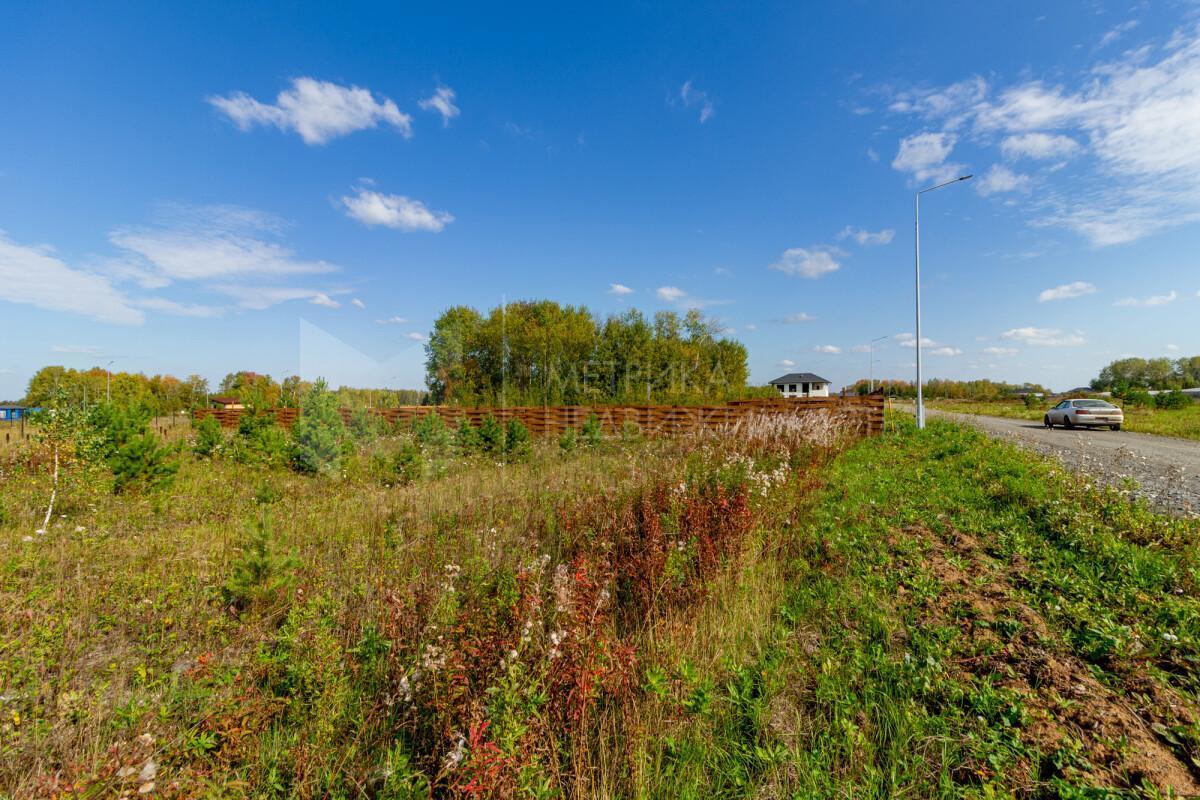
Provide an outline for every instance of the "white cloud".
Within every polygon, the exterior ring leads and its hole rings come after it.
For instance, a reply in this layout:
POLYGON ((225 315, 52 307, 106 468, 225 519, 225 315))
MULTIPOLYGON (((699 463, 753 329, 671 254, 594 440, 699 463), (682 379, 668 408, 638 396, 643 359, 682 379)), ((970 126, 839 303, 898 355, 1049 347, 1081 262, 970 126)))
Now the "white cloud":
POLYGON ((1003 155, 1009 159, 1024 157, 1041 160, 1066 158, 1076 153, 1079 148, 1078 143, 1069 136, 1048 134, 1039 132, 1030 132, 1006 137, 1000 145, 1003 155))
MULTIPOLYGON (((946 356, 957 356, 963 354, 961 349, 941 343, 927 337, 921 337, 921 343, 922 351, 931 355, 946 356)), ((916 348, 916 337, 911 333, 906 332, 894 336, 902 347, 916 348)))
POLYGON ((1168 344, 1164 346, 1166 350, 1173 353, 1178 352, 1181 348, 1175 344, 1168 344))
POLYGON ((406 338, 418 342, 424 342, 427 340, 425 335, 419 332, 414 332, 406 333, 406 338))
POLYGON ((817 278, 822 275, 839 270, 841 265, 837 258, 843 254, 836 248, 824 246, 816 246, 811 248, 791 248, 784 251, 779 261, 771 265, 770 268, 791 275, 799 275, 809 278, 817 278))
POLYGON ((872 347, 868 344, 859 344, 861 345, 856 345, 851 348, 851 351, 857 353, 868 353, 872 351, 872 347))
POLYGON ((669 302, 676 302, 686 297, 686 292, 677 287, 671 286, 663 286, 656 289, 656 295, 662 300, 669 302))
POLYGON ((1019 352, 1017 348, 1005 347, 991 346, 983 349, 983 353, 988 355, 1000 357, 1007 357, 1014 356, 1019 352))
POLYGON ((157 297, 151 297, 134 300, 134 304, 141 308, 177 316, 181 316, 197 318, 211 318, 220 316, 225 313, 225 309, 220 307, 196 304, 186 304, 165 298, 157 297))
POLYGON ((841 348, 835 345, 828 344, 824 345, 813 346, 813 350, 818 353, 834 355, 841 353, 841 348))
POLYGON ((383 96, 378 102, 370 91, 356 86, 344 86, 307 77, 293 79, 291 88, 279 92, 275 104, 265 104, 240 91, 223 97, 211 96, 207 101, 244 131, 259 125, 273 125, 281 130, 295 130, 308 145, 322 145, 335 138, 366 129, 374 128, 383 123, 393 126, 406 138, 412 137, 411 117, 400 111, 393 101, 383 96))
POLYGON ((866 151, 867 157, 873 162, 878 162, 880 159, 878 152, 872 148, 868 147, 866 151))
POLYGON ((900 113, 911 113, 930 119, 945 120, 945 126, 949 129, 958 128, 968 118, 971 109, 985 97, 989 88, 987 82, 978 75, 939 89, 927 89, 901 93, 889 106, 890 111, 900 113))
POLYGON ((311 304, 333 309, 340 308, 340 302, 334 300, 324 293, 318 292, 312 296, 309 300, 311 304))
POLYGON ((1039 294, 1038 301, 1044 302, 1075 298, 1096 293, 1097 289, 1092 283, 1082 281, 1073 282, 1044 290, 1039 294))
POLYGON ((788 359, 783 359, 778 362, 778 366, 784 368, 792 368, 796 366, 796 362, 792 360, 788 359))
POLYGON ((53 352, 67 354, 99 355, 101 349, 95 346, 79 345, 54 345, 50 348, 53 352))
POLYGON ((1140 306, 1141 307, 1155 307, 1169 304, 1175 301, 1179 295, 1173 290, 1164 295, 1155 295, 1144 298, 1128 297, 1117 301, 1112 305, 1120 307, 1140 306))
POLYGON ((786 324, 797 324, 815 321, 817 318, 805 312, 799 312, 801 313, 792 314, 781 320, 780 321, 786 324))
POLYGON ((398 195, 384 194, 359 185, 356 196, 342 196, 341 201, 348 216, 368 226, 381 225, 406 232, 427 231, 436 233, 442 231, 454 218, 450 213, 442 211, 438 212, 431 211, 420 201, 398 195))
POLYGON ((755 323, 751 323, 744 326, 745 330, 750 331, 757 331, 758 327, 755 323))
POLYGON ((1078 333, 1065 333, 1058 329, 1054 329, 1030 327, 1022 327, 1008 330, 999 335, 1003 339, 1020 342, 1029 346, 1046 347, 1078 346, 1085 343, 1084 337, 1078 333))
POLYGON ((351 300, 351 304, 360 309, 364 309, 366 308, 365 304, 360 298, 354 298, 351 300))
POLYGON ((1115 26, 1104 34, 1097 46, 1097 49, 1101 49, 1116 41, 1129 31, 1137 27, 1139 21, 1131 19, 1115 26))
MULTIPOLYGON (((1200 25, 1176 30, 1170 41, 1124 52, 1109 62, 1097 64, 1072 87, 1033 79, 990 93, 967 110, 972 137, 984 147, 1004 136, 999 147, 1009 155, 1064 157, 1068 138, 1080 144, 1080 151, 1089 158, 1072 171, 1055 172, 1061 161, 1044 169, 1045 186, 1025 204, 1032 225, 1060 227, 1076 232, 1097 247, 1130 242, 1171 227, 1200 221, 1200 125, 1200 25)), ((925 140, 925 148, 915 148, 909 166, 931 169, 946 152, 935 140, 925 140)), ((942 116, 946 128, 962 124, 962 114, 942 116)))
POLYGON ((619 296, 627 295, 633 293, 633 289, 625 285, 618 283, 610 283, 607 293, 619 296))
POLYGON ((715 113, 714 105, 708 96, 707 92, 699 90, 693 86, 693 82, 689 79, 682 86, 679 92, 679 99, 685 108, 699 107, 699 121, 703 123, 709 120, 715 113))
POLYGON ((192 207, 173 205, 163 207, 156 225, 149 227, 128 227, 115 229, 109 236, 111 242, 137 258, 143 269, 158 276, 163 282, 235 277, 274 277, 286 275, 330 272, 337 268, 322 261, 312 262, 295 259, 291 250, 276 241, 284 225, 275 218, 252 210, 230 206, 192 207))
POLYGON ((899 171, 911 173, 916 180, 924 182, 938 182, 951 179, 960 174, 963 168, 961 164, 945 163, 958 140, 955 134, 944 132, 926 132, 906 137, 901 140, 897 154, 892 163, 892 167, 899 171))
POLYGON ((875 233, 848 225, 838 235, 838 239, 851 238, 861 246, 865 247, 890 244, 896 232, 892 229, 883 229, 875 233))
POLYGON ((51 247, 19 245, 0 233, 0 301, 32 305, 41 309, 72 313, 109 323, 137 325, 143 323, 144 315, 107 277, 72 268, 54 256, 51 247))
POLYGON ((328 293, 309 288, 248 285, 240 284, 216 284, 208 287, 213 291, 233 298, 242 309, 261 310, 285 302, 297 300, 308 300, 318 305, 325 305, 319 298, 328 298, 328 293))
POLYGON ((991 167, 989 171, 977 180, 975 186, 977 192, 982 196, 1008 192, 1027 188, 1030 182, 1029 175, 1015 173, 1003 165, 996 164, 991 167))
POLYGON ((455 104, 456 95, 453 89, 445 86, 439 86, 431 97, 419 101, 417 105, 424 110, 436 112, 442 116, 443 127, 447 127, 451 119, 460 115, 460 110, 455 104))
POLYGON ((405 318, 398 316, 394 316, 389 318, 376 320, 377 324, 403 324, 407 322, 405 318))

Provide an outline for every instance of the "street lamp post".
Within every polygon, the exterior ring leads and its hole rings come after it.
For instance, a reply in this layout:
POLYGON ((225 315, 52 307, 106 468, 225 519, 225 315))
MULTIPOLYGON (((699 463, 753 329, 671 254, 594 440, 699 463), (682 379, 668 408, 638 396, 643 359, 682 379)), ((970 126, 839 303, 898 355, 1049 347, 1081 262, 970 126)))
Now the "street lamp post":
POLYGON ((920 430, 925 428, 925 410, 923 400, 921 307, 920 276, 920 238, 919 207, 920 195, 959 182, 969 180, 973 175, 968 174, 916 192, 915 197, 915 305, 916 329, 915 333, 916 359, 916 413, 917 425, 920 430))
POLYGON ((873 374, 873 347, 874 343, 891 337, 887 336, 882 336, 874 339, 869 342, 869 393, 873 393, 874 389, 873 374))
POLYGON ((106 404, 111 405, 111 368, 115 360, 111 360, 107 363, 106 370, 106 404))

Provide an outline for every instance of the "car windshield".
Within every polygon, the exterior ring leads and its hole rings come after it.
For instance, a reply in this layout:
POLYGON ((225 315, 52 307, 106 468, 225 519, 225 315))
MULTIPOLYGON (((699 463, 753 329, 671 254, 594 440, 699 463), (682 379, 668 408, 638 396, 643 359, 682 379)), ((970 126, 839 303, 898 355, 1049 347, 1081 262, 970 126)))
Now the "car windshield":
POLYGON ((1075 407, 1080 408, 1113 409, 1117 408, 1116 407, 1106 402, 1097 400, 1080 400, 1074 402, 1075 407))

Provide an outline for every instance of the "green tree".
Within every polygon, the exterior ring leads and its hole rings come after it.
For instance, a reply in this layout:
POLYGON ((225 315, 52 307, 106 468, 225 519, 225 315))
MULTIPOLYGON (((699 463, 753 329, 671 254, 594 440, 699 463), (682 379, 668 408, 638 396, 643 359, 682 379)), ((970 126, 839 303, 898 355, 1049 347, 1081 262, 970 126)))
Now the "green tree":
POLYGON ((345 431, 343 420, 336 406, 335 399, 328 390, 324 380, 317 380, 305 396, 302 405, 302 412, 292 431, 294 443, 293 466, 298 471, 310 474, 333 472, 337 469, 340 459, 345 431))

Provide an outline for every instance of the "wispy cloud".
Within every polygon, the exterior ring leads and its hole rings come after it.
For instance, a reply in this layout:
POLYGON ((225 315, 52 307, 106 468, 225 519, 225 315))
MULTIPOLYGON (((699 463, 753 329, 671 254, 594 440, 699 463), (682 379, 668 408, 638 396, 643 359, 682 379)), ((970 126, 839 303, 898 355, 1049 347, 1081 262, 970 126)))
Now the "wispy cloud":
MULTIPOLYGON (((619 296, 631 295, 635 291, 626 285, 618 283, 611 283, 606 293, 619 296)), ((663 287, 667 289, 671 287, 663 287)))
POLYGON ((660 286, 655 291, 656 296, 662 301, 676 305, 682 308, 689 308, 702 309, 707 307, 731 304, 732 300, 716 300, 697 298, 679 287, 671 286, 660 286))
POLYGON ((143 323, 144 315, 107 277, 72 268, 54 255, 53 249, 47 246, 28 246, 17 244, 0 232, 0 301, 31 305, 46 310, 71 313, 110 323, 135 325, 143 323))
POLYGON ((1155 295, 1143 298, 1129 297, 1116 301, 1113 305, 1119 307, 1153 307, 1166 305, 1175 301, 1178 296, 1176 291, 1172 290, 1169 293, 1161 295, 1155 295))
POLYGON ((685 108, 699 108, 699 121, 703 123, 711 119, 715 112, 714 105, 707 92, 695 88, 693 81, 689 79, 681 86, 679 93, 679 100, 685 108))
POLYGON ((1015 173, 1006 166, 997 164, 992 166, 988 172, 978 178, 975 183, 975 189, 980 195, 985 197, 990 195, 1004 193, 1027 188, 1031 182, 1028 175, 1015 173))
POLYGON ((379 225, 407 232, 426 231, 436 233, 441 231, 455 219, 450 213, 442 211, 431 211, 421 201, 398 195, 382 193, 359 185, 354 195, 342 196, 341 202, 348 216, 370 227, 379 225))
POLYGON ((901 140, 897 154, 892 163, 892 167, 898 171, 910 173, 918 182, 937 182, 950 179, 960 174, 964 169, 961 164, 946 162, 957 141, 957 135, 947 132, 925 132, 907 137, 901 140))
POLYGON ((330 292, 311 288, 229 284, 216 284, 209 287, 212 291, 231 297, 242 309, 261 310, 282 303, 297 300, 307 300, 316 305, 328 305, 335 302, 329 296, 330 292))
POLYGON ((1102 37, 1097 45, 1097 49, 1102 49, 1113 43, 1138 26, 1138 20, 1132 19, 1115 26, 1106 32, 1102 37))
POLYGON ((406 338, 418 342, 423 342, 427 341, 427 337, 423 334, 419 332, 414 331, 406 334, 406 338))
POLYGON ((360 299, 356 297, 351 300, 351 304, 360 309, 365 309, 366 307, 364 302, 360 299))
POLYGON ((796 362, 792 360, 788 359, 783 359, 776 363, 779 367, 786 368, 792 368, 796 366, 796 362))
POLYGON ((790 248, 784 251, 779 261, 770 265, 771 269, 790 275, 798 275, 813 279, 842 268, 838 258, 845 255, 839 248, 820 245, 809 248, 790 248))
POLYGON ((197 318, 212 318, 222 316, 225 312, 225 308, 217 306, 183 303, 163 297, 139 298, 131 301, 140 308, 170 315, 197 318))
POLYGON ((1081 333, 1066 333, 1059 329, 1028 327, 1020 327, 1008 330, 1000 334, 1001 338, 1022 343, 1029 346, 1042 347, 1055 347, 1078 346, 1085 344, 1085 339, 1081 333))
POLYGON ((99 347, 84 345, 66 345, 56 344, 51 347, 52 351, 57 353, 68 354, 97 355, 101 352, 99 347))
MULTIPOLYGON (((963 351, 959 348, 944 344, 927 337, 921 337, 921 343, 922 351, 933 355, 944 356, 956 356, 961 355, 963 351)), ((901 346, 915 349, 917 342, 914 334, 906 332, 899 334, 895 337, 901 346)))
MULTIPOLYGON (((952 87, 903 98, 892 104, 892 111, 919 115, 923 124, 940 123, 943 131, 919 133, 902 140, 895 168, 930 175, 941 169, 957 136, 968 135, 983 148, 998 142, 1002 153, 1009 159, 1022 156, 1047 162, 1031 179, 1037 181, 1040 191, 1023 205, 1031 225, 1059 227, 1076 232, 1097 247, 1131 242, 1162 230, 1200 220, 1200 114, 1200 25, 1176 30, 1169 40, 1128 51, 1095 66, 1073 86, 1033 79, 995 89, 979 78, 972 78, 973 92, 959 92, 960 103, 945 103, 932 99, 950 94, 952 87), (1058 170, 1067 156, 1086 158, 1072 170, 1058 170)), ((1117 36, 1129 29, 1128 23, 1109 32, 1117 36)))
POLYGON ((460 116, 460 110, 455 103, 456 95, 453 89, 445 86, 438 86, 434 94, 430 97, 419 101, 417 105, 424 110, 436 112, 442 117, 443 127, 447 127, 451 119, 460 116))
POLYGON ((404 324, 408 321, 404 318, 399 316, 393 316, 393 317, 375 320, 377 324, 388 325, 395 325, 404 324))
POLYGON ((1038 296, 1038 302, 1045 302, 1076 298, 1096 293, 1097 289, 1093 284, 1083 281, 1077 281, 1044 290, 1038 296))
POLYGON ((865 247, 886 245, 890 243, 894 237, 895 233, 894 229, 883 229, 874 233, 867 230, 848 225, 839 232, 837 238, 841 240, 850 238, 860 245, 865 247))
POLYGON ((815 321, 817 318, 805 312, 798 312, 800 313, 795 313, 781 319, 773 320, 775 322, 783 324, 800 324, 815 321))
POLYGON ((661 286, 656 289, 656 296, 660 299, 667 302, 676 302, 686 297, 687 293, 683 290, 677 287, 671 286, 661 286))
POLYGON ((1019 351, 1017 348, 993 346, 990 346, 983 349, 984 354, 997 357, 1008 357, 1017 355, 1019 351))
POLYGON ((308 301, 312 304, 327 308, 334 309, 340 308, 341 303, 334 300, 324 293, 318 292, 312 296, 308 301))
POLYGON ((813 347, 814 352, 823 354, 836 355, 841 353, 841 347, 830 344, 818 345, 813 347))
POLYGON ((249 209, 232 206, 195 207, 180 205, 167 205, 160 208, 155 225, 119 228, 110 233, 109 240, 128 254, 140 268, 154 275, 164 283, 176 280, 194 281, 218 278, 245 277, 261 278, 301 274, 316 274, 334 271, 336 267, 322 261, 308 261, 296 259, 293 252, 279 241, 284 225, 277 218, 249 209))
POLYGON ((393 101, 383 96, 378 101, 370 90, 354 86, 344 86, 307 77, 293 79, 291 88, 281 91, 273 104, 260 102, 244 92, 239 91, 225 96, 210 96, 207 101, 243 131, 262 125, 272 125, 283 131, 294 130, 308 145, 323 145, 331 140, 354 132, 377 127, 381 123, 395 127, 406 139, 412 136, 411 116, 400 111, 393 101))

